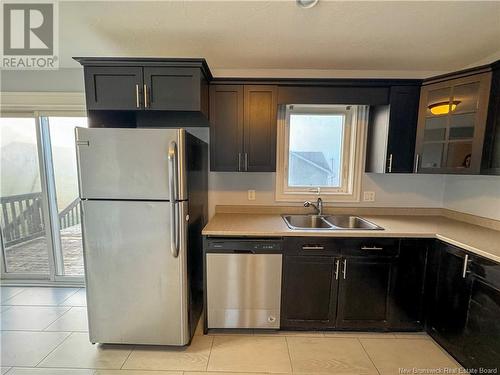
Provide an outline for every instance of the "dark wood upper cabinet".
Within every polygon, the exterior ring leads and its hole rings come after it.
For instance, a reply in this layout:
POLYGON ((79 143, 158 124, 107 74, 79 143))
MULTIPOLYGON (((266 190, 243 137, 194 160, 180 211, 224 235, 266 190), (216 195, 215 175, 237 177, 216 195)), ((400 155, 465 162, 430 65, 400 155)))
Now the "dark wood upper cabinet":
POLYGON ((206 89, 206 80, 204 79, 200 69, 192 68, 149 67, 144 67, 144 108, 154 110, 185 111, 200 111, 207 113, 207 95, 203 95, 202 90, 206 89))
POLYGON ((390 164, 387 169, 389 173, 409 173, 413 172, 413 157, 415 144, 418 113, 418 106, 420 94, 420 86, 391 86, 390 103, 389 126, 387 148, 387 152, 390 164))
POLYGON ((92 110, 106 110, 110 109, 117 110, 136 110, 141 109, 143 104, 142 100, 143 76, 141 67, 96 67, 93 66, 85 68, 85 88, 87 109, 92 110))
POLYGON ((211 85, 210 92, 211 154, 211 171, 218 171, 265 172, 275 170, 275 162, 277 115, 276 87, 268 85, 222 85, 211 85))
POLYGON ((414 168, 413 164, 416 134, 418 109, 420 92, 420 85, 409 85, 405 86, 394 86, 390 87, 389 105, 375 106, 370 107, 370 117, 368 129, 366 163, 365 171, 373 173, 412 173, 414 168))
POLYGON ((278 92, 278 104, 342 104, 383 105, 387 104, 389 99, 389 88, 386 82, 379 82, 375 81, 368 84, 362 80, 344 80, 340 79, 330 83, 315 84, 311 82, 307 85, 296 86, 292 85, 280 85, 278 92))
POLYGON ((90 126, 109 127, 141 127, 153 126, 157 127, 174 126, 208 126, 208 85, 212 77, 205 60, 199 59, 126 58, 74 58, 84 66, 84 72, 87 108, 90 126))
POLYGON ((210 152, 210 169, 213 171, 240 171, 242 166, 243 140, 243 85, 211 85, 210 90, 210 152))
POLYGON ((245 85, 244 88, 244 155, 245 171, 254 172, 270 172, 275 171, 276 149, 277 113, 277 90, 276 86, 257 85, 245 85))
POLYGON ((483 156, 481 168, 481 174, 492 175, 500 175, 500 62, 496 62, 493 66, 490 96, 484 143, 483 152, 483 156))
POLYGON ((417 135, 414 160, 417 173, 475 174, 479 174, 483 152, 483 146, 488 108, 491 82, 491 67, 476 71, 444 78, 437 78, 425 83, 421 90, 417 135))

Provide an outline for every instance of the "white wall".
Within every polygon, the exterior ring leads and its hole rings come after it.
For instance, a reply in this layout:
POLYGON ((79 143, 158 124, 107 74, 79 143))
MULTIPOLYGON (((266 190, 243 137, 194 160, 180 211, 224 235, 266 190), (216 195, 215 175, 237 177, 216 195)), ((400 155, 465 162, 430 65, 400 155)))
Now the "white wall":
MULTIPOLYGON (((365 174, 362 183, 362 190, 375 192, 376 196, 375 202, 344 203, 335 204, 343 207, 351 206, 396 207, 442 207, 444 186, 444 176, 438 175, 387 175, 365 174)), ((284 202, 275 202, 274 198, 275 182, 275 173, 245 173, 211 172, 209 178, 209 212, 212 216, 216 205, 294 205, 284 202), (247 199, 247 189, 256 190, 256 198, 253 202, 247 199)))
POLYGON ((447 175, 445 178, 445 187, 444 192, 443 207, 454 210, 484 217, 500 220, 500 176, 459 176, 447 175))
POLYGON ((75 69, 64 69, 41 71, 31 71, 27 70, 23 71, 7 70, 3 70, 1 73, 0 87, 2 92, 84 92, 83 68, 77 68, 75 69))

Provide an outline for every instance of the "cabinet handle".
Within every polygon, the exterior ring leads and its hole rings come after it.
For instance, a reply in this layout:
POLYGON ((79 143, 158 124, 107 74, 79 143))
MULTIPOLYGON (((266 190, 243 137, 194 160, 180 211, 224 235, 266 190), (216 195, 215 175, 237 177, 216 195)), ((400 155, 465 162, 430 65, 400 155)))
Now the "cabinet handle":
POLYGON ((341 261, 337 259, 335 263, 335 280, 338 280, 339 274, 340 262, 341 261))
POLYGON ((418 154, 416 154, 415 164, 414 169, 414 173, 418 173, 419 163, 420 155, 418 154))
POLYGON ((303 245, 302 248, 304 250, 324 250, 324 246, 318 245, 303 245))
POLYGON ((383 247, 371 246, 373 247, 366 246, 362 246, 361 249, 364 250, 375 250, 379 251, 383 250, 383 247))
POLYGON ((248 153, 245 152, 244 156, 245 155, 244 159, 245 161, 245 171, 248 171, 248 153))
POLYGON ((347 269, 347 259, 344 259, 343 264, 343 269, 342 274, 343 272, 343 277, 344 281, 346 279, 347 269))
POLYGON ((240 173, 241 169, 241 153, 238 153, 238 170, 240 173))
POLYGON ((147 85, 145 84, 143 85, 144 93, 144 107, 147 108, 148 108, 148 92, 147 85))
POLYGON ((391 173, 392 173, 392 168, 393 158, 393 154, 391 154, 389 155, 389 159, 388 172, 391 173))
POLYGON ((470 255, 466 254, 464 260, 462 275, 463 278, 466 278, 468 262, 469 260, 469 256, 470 255))
POLYGON ((140 108, 140 100, 139 85, 137 84, 135 85, 136 89, 136 107, 139 108, 140 108))

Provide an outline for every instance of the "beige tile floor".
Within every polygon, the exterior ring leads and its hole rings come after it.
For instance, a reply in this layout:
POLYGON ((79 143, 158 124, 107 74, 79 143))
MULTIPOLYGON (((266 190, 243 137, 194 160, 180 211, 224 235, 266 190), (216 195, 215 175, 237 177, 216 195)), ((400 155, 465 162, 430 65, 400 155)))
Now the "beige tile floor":
POLYGON ((425 334, 390 333, 386 334, 340 332, 285 332, 261 331, 213 332, 203 336, 200 324, 191 345, 183 348, 113 345, 91 345, 88 339, 85 294, 84 289, 72 288, 38 288, 0 287, 1 345, 0 374, 15 375, 219 375, 293 374, 386 375, 398 374, 401 368, 419 369, 458 368, 458 364, 425 334))

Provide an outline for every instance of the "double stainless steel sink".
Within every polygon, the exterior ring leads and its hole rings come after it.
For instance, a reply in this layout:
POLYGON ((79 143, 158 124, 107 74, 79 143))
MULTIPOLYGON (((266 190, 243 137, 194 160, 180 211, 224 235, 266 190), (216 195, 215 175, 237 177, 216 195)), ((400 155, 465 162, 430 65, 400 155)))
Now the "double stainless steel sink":
POLYGON ((299 214, 297 215, 282 215, 283 218, 288 227, 293 230, 383 230, 383 228, 367 220, 357 216, 345 215, 311 215, 299 214))

